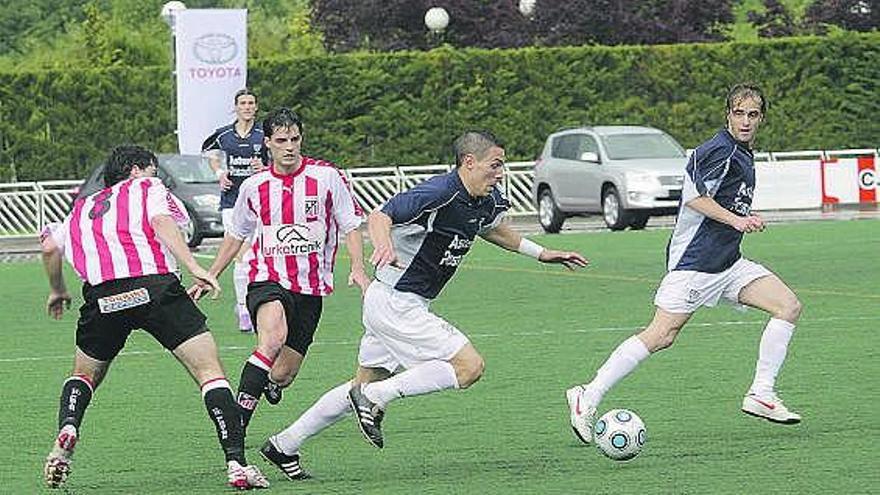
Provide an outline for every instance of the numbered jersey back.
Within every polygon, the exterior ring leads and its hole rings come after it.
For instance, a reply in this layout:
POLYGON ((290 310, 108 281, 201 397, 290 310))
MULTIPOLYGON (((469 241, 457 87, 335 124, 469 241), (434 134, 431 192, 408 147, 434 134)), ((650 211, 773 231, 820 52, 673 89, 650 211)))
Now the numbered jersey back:
POLYGON ((125 180, 111 187, 75 201, 73 209, 63 223, 48 226, 43 235, 51 235, 81 279, 93 285, 112 280, 155 274, 161 274, 178 271, 174 258, 155 233, 151 221, 158 215, 167 215, 179 223, 185 223, 188 219, 185 208, 180 201, 169 192, 158 178, 138 178, 125 180))

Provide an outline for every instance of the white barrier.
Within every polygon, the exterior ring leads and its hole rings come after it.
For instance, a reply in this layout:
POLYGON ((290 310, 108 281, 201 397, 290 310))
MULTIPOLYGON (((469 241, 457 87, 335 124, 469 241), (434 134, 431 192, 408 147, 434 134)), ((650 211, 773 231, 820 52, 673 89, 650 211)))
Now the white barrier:
POLYGON ((792 160, 784 162, 776 162, 768 161, 755 163, 756 181, 756 187, 752 205, 754 210, 806 209, 822 207, 822 198, 819 160, 792 160))
MULTIPOLYGON (((755 153, 755 162, 757 185, 753 205, 754 210, 817 209, 830 204, 877 204, 878 175, 877 168, 880 163, 876 149, 755 153)), ((81 181, 48 181, 0 184, 0 237, 30 237, 40 232, 46 223, 61 221, 67 213, 81 181)), ((398 192, 414 185, 431 176, 449 171, 452 166, 442 165, 373 167, 345 169, 355 195, 365 210, 371 211, 398 192)), ((510 214, 515 216, 532 215, 537 213, 531 197, 534 162, 514 162, 506 164, 503 189, 511 203, 510 214)))
POLYGON ((47 181, 43 182, 11 183, 0 183, 0 237, 30 237, 39 233, 46 224, 63 220, 70 208, 81 181, 47 181))

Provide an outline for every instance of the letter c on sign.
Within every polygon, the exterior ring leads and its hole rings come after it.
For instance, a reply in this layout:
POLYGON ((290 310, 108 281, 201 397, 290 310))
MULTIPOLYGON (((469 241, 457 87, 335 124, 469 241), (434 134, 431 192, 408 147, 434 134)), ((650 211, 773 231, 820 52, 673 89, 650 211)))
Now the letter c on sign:
POLYGON ((873 189, 876 183, 876 179, 875 170, 871 169, 863 169, 859 171, 859 185, 861 189, 873 189))

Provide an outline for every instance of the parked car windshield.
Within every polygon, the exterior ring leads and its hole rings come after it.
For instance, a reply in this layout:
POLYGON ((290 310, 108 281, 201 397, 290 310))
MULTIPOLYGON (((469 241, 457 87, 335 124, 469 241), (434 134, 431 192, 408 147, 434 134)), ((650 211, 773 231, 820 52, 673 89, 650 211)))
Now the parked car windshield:
POLYGON ((206 183, 219 182, 210 166, 207 158, 200 155, 160 155, 158 158, 161 166, 172 176, 177 180, 186 183, 206 183))
POLYGON ((614 160, 672 158, 680 158, 685 157, 685 151, 671 138, 664 134, 650 133, 652 134, 620 134, 601 136, 609 159, 614 160))

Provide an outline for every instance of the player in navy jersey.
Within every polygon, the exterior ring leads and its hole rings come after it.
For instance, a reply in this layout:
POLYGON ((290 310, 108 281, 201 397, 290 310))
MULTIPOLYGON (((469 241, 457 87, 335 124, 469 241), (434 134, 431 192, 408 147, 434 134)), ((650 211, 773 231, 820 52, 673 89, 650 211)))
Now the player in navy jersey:
POLYGON ((715 306, 721 299, 734 304, 754 307, 769 313, 770 317, 762 335, 754 379, 742 403, 742 412, 782 424, 800 423, 801 417, 786 407, 776 394, 775 381, 786 356, 788 345, 801 311, 801 305, 793 291, 776 275, 761 265, 741 256, 740 245, 744 234, 764 231, 764 221, 750 211, 756 181, 752 148, 758 128, 764 119, 767 103, 761 90, 755 85, 739 84, 730 89, 726 99, 726 127, 692 153, 687 164, 681 201, 676 224, 667 249, 667 273, 655 294, 655 317, 644 330, 620 344, 598 371, 591 382, 567 390, 571 425, 576 436, 585 443, 592 442, 592 426, 597 406, 606 392, 652 353, 669 347, 694 312, 702 306, 715 306))
POLYGON ((206 319, 185 292, 177 275, 177 259, 188 269, 195 279, 215 289, 219 289, 216 278, 197 264, 178 231, 178 224, 186 222, 185 209, 155 177, 157 160, 153 153, 138 146, 123 146, 113 150, 104 169, 105 189, 76 201, 71 212, 62 224, 48 226, 42 237, 43 258, 51 289, 47 304, 47 312, 58 320, 71 301, 62 275, 62 256, 66 258, 83 281, 83 300, 76 331, 76 349, 73 371, 62 387, 58 418, 59 431, 44 466, 45 479, 49 487, 58 488, 69 476, 73 451, 81 437, 80 427, 90 401, 132 331, 139 328, 148 332, 180 361, 200 387, 204 402, 226 457, 229 485, 241 489, 267 487, 268 483, 256 467, 247 465, 239 410, 218 357, 215 343, 205 324, 206 319))
POLYGON ((386 405, 396 399, 456 388, 467 388, 479 379, 483 371, 483 358, 459 329, 430 311, 429 305, 454 274, 478 236, 505 249, 522 253, 546 263, 560 263, 570 269, 587 266, 587 260, 578 253, 546 249, 522 237, 502 221, 509 204, 497 187, 503 178, 504 149, 494 136, 487 132, 466 132, 453 143, 457 167, 449 173, 433 177, 409 190, 396 195, 369 216, 368 227, 374 250, 370 259, 376 268, 375 279, 366 291, 363 304, 363 320, 365 331, 360 344, 358 369, 353 380, 344 382, 328 392, 287 429, 269 439, 262 448, 262 454, 293 480, 308 477, 300 465, 299 447, 306 439, 339 420, 353 410, 364 437, 379 449, 384 443, 380 425, 386 405))
MULTIPOLYGON (((218 129, 206 139, 202 146, 202 151, 209 153, 211 166, 219 178, 221 190, 220 210, 224 228, 228 229, 231 222, 232 209, 236 201, 241 184, 249 177, 265 168, 261 158, 263 152, 264 132, 255 120, 257 105, 256 97, 247 87, 236 92, 234 99, 236 121, 218 129)), ((246 305, 247 271, 239 256, 234 266, 233 277, 237 305, 235 309, 241 331, 250 332, 253 327, 246 305)))

